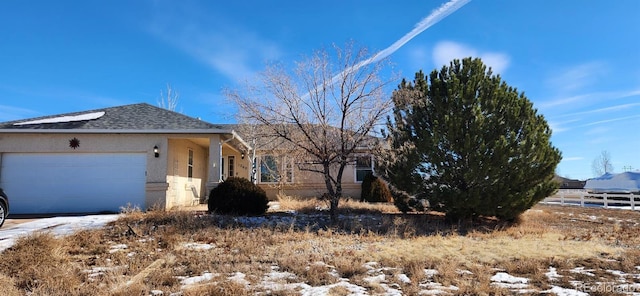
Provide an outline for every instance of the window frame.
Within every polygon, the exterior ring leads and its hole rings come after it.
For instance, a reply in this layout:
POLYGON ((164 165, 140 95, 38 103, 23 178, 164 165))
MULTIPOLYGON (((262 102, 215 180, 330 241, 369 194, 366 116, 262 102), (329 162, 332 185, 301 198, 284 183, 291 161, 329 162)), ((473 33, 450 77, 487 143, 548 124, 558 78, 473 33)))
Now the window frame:
POLYGON ((193 180, 194 166, 194 153, 193 149, 189 148, 188 147, 188 152, 187 171, 187 175, 188 181, 192 181, 193 180))
POLYGON ((235 175, 235 156, 231 155, 227 156, 227 176, 230 177, 234 177, 235 175))
POLYGON ((372 173, 376 172, 375 171, 374 166, 374 159, 373 155, 369 154, 361 154, 355 156, 354 165, 353 163, 354 169, 354 183, 362 183, 366 174, 362 175, 362 180, 358 180, 358 172, 361 171, 368 171, 372 173), (364 157, 369 157, 370 161, 369 159, 370 166, 368 169, 364 169, 364 167, 359 167, 358 164, 358 160, 364 157))
POLYGON ((287 156, 277 156, 270 154, 265 154, 257 157, 259 161, 258 165, 257 174, 257 179, 258 183, 265 184, 275 184, 282 183, 289 184, 294 183, 295 179, 294 175, 295 173, 293 159, 287 156), (267 169, 274 171, 267 174, 263 174, 263 168, 266 162, 265 159, 270 158, 274 163, 275 167, 267 167, 267 169), (273 175, 271 179, 273 181, 268 181, 269 179, 262 179, 268 175, 273 175), (282 180, 283 176, 285 180, 282 180))

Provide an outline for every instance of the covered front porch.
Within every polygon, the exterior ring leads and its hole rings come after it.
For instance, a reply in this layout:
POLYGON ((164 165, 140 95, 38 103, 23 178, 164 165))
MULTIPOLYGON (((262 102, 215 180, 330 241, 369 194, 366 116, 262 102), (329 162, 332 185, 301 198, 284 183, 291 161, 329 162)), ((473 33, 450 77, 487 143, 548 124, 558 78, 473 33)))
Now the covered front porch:
POLYGON ((228 134, 204 135, 176 135, 167 138, 167 172, 166 181, 168 186, 166 192, 166 209, 195 205, 205 202, 211 189, 215 187, 225 179, 231 176, 250 178, 251 170, 251 164, 249 155, 250 147, 234 133, 228 134))

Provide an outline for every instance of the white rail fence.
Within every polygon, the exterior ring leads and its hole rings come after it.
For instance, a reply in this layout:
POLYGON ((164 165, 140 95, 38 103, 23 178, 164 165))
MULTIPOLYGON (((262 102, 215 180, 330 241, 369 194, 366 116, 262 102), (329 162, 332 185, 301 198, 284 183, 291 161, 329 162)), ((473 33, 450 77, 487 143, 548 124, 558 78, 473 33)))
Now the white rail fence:
POLYGON ((635 210, 640 210, 640 194, 624 194, 602 193, 600 194, 584 192, 564 192, 560 191, 554 195, 546 198, 540 203, 545 204, 549 204, 572 205, 576 206, 589 207, 619 208, 635 210))

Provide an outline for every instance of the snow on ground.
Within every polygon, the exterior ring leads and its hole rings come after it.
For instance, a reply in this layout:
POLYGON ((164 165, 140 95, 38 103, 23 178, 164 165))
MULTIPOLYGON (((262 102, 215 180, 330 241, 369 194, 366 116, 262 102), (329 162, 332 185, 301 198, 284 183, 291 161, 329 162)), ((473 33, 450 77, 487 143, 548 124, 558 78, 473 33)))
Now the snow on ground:
POLYGON ((183 284, 183 288, 187 287, 190 285, 194 285, 205 281, 209 281, 213 279, 215 277, 219 275, 208 272, 206 272, 200 276, 188 277, 179 278, 181 281, 182 286, 183 284))
POLYGON ((62 236, 71 234, 79 230, 101 228, 109 222, 114 221, 120 216, 117 213, 110 215, 91 215, 83 216, 61 217, 44 218, 29 222, 22 223, 11 227, 0 229, 0 252, 12 246, 19 237, 26 236, 38 231, 42 231, 49 232, 57 236, 62 236))
POLYGON ((529 279, 521 277, 516 277, 504 272, 499 272, 491 277, 492 284, 503 288, 512 289, 525 289, 529 288, 529 279))
MULTIPOLYGON (((230 280, 248 286, 256 285, 264 290, 273 292, 297 290, 301 295, 329 295, 332 289, 340 288, 355 296, 370 295, 367 288, 350 282, 347 278, 340 278, 336 270, 330 266, 329 274, 337 278, 337 283, 320 286, 311 286, 302 282, 297 282, 298 277, 292 273, 279 271, 279 266, 273 266, 271 272, 264 275, 259 282, 251 284, 246 278, 245 274, 238 272, 225 275, 208 272, 192 277, 176 277, 180 280, 183 289, 187 289, 191 286, 211 282, 218 278, 230 280)), ((69 235, 78 230, 99 228, 117 219, 120 215, 91 215, 85 216, 44 218, 0 229, 0 252, 12 246, 18 238, 39 231, 46 231, 58 236, 69 235)), ((495 274, 491 278, 492 285, 502 287, 517 293, 552 293, 565 296, 577 296, 588 295, 584 289, 589 288, 588 283, 571 282, 575 289, 565 288, 551 285, 551 289, 544 291, 535 290, 530 284, 528 278, 513 276, 501 270, 495 270, 495 274)), ((367 276, 362 280, 371 286, 375 286, 382 290, 382 295, 402 295, 401 285, 412 283, 407 275, 400 273, 396 269, 382 266, 376 262, 367 262, 362 266, 367 269, 367 276)), ((439 273, 434 269, 424 269, 427 280, 417 284, 422 288, 419 295, 432 295, 449 294, 458 290, 457 286, 445 286, 433 280, 439 273)), ((273 218, 255 217, 234 219, 234 222, 250 227, 255 227, 265 223, 270 224, 289 223, 296 217, 286 216, 277 216, 273 218)), ((615 270, 606 270, 611 274, 618 277, 618 282, 610 286, 619 291, 640 291, 640 284, 632 283, 626 283, 626 279, 640 279, 640 274, 628 274, 615 270)), ((217 247, 213 244, 209 244, 197 242, 189 242, 181 245, 184 249, 196 252, 206 251, 217 247)), ((127 268, 125 267, 95 267, 85 271, 91 279, 97 280, 106 273, 114 269, 127 268)), ((575 267, 568 272, 595 277, 594 270, 581 267, 575 267)), ((551 283, 563 277, 553 266, 545 274, 551 283)), ((114 244, 109 248, 109 252, 126 252, 128 248, 127 244, 114 244)), ((456 270, 460 276, 473 274, 467 270, 456 270)), ((151 295, 162 295, 162 291, 152 291, 151 295)), ((327 265, 323 262, 316 262, 312 264, 327 265)), ((127 256, 136 256, 133 251, 127 256)))
POLYGON ((595 277, 595 274, 591 272, 595 271, 596 270, 590 269, 586 269, 583 267, 577 267, 572 269, 571 268, 570 272, 585 275, 595 277))
POLYGON ((562 276, 557 273, 557 269, 554 267, 549 267, 549 271, 546 273, 545 274, 548 279, 553 282, 554 281, 560 279, 562 276))
POLYGON ((552 289, 548 290, 547 292, 553 293, 558 296, 588 296, 589 294, 587 293, 578 291, 574 289, 569 289, 556 286, 553 286, 552 289))
POLYGON ((215 245, 211 244, 195 243, 186 243, 181 246, 187 249, 203 251, 209 250, 215 248, 215 245))

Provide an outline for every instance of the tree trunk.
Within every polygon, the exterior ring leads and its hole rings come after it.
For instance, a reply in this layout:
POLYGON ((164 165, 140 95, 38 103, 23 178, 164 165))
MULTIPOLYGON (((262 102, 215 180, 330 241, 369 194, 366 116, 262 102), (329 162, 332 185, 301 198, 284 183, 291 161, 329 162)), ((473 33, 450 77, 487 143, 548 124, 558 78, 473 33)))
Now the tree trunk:
POLYGON ((341 182, 343 173, 346 166, 346 160, 343 160, 341 164, 336 178, 336 182, 333 194, 331 194, 330 211, 330 215, 331 223, 336 225, 337 219, 337 212, 339 204, 340 199, 342 196, 342 186, 341 182))
POLYGON ((330 218, 331 224, 336 224, 338 220, 337 213, 337 211, 339 203, 340 195, 336 192, 331 196, 330 203, 330 218))

